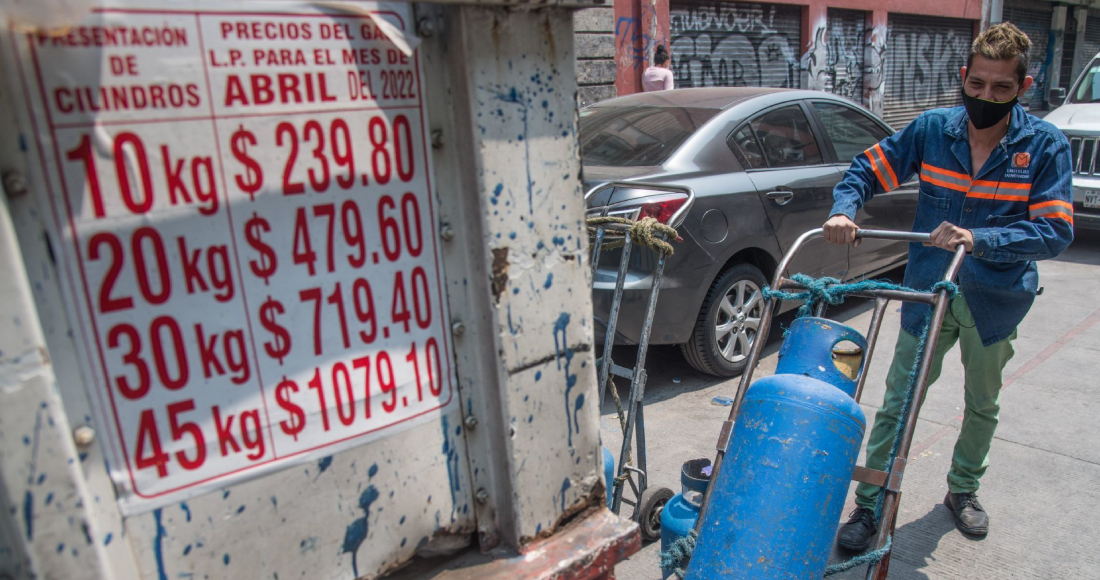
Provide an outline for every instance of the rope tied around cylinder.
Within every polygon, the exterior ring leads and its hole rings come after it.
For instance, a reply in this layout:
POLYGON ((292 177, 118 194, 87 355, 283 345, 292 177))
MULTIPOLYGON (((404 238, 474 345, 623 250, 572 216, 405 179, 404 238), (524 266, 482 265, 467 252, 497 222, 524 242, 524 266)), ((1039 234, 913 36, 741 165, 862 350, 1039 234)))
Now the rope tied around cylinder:
MULTIPOLYGON (((817 304, 839 305, 850 295, 875 290, 917 292, 911 288, 883 280, 864 280, 846 283, 831 277, 814 278, 803 274, 795 274, 790 279, 805 289, 798 291, 778 290, 765 286, 761 292, 766 299, 806 301, 798 310, 796 317, 810 316, 817 304)), ((906 418, 911 409, 915 395, 920 365, 926 350, 933 312, 930 308, 924 320, 914 361, 910 370, 905 398, 895 428, 894 438, 885 465, 892 466, 898 454, 906 418)), ((660 554, 662 568, 673 569, 676 578, 683 578, 697 541, 694 529, 689 536, 677 540, 665 551, 660 554)), ((827 566, 823 576, 830 576, 859 566, 878 563, 891 552, 892 535, 887 535, 882 547, 827 566)), ((932 285, 928 292, 946 292, 949 301, 959 294, 958 286, 952 281, 941 281, 932 285)), ((875 520, 880 523, 885 494, 879 492, 875 509, 875 520)))
MULTIPOLYGON (((612 224, 628 226, 627 234, 632 238, 632 243, 641 245, 670 256, 674 254, 674 248, 668 240, 680 241, 677 230, 670 226, 663 224, 653 217, 646 217, 636 221, 625 218, 610 216, 588 218, 586 222, 589 236, 595 238, 600 227, 612 224)), ((620 248, 624 245, 624 239, 614 239, 603 242, 602 248, 608 250, 620 248)))

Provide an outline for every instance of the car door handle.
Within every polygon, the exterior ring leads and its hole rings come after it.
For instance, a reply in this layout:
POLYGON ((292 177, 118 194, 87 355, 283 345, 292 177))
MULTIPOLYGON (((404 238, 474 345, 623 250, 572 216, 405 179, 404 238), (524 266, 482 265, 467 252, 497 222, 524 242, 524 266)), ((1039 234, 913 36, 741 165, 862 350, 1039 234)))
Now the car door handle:
POLYGON ((783 191, 779 190, 767 193, 766 197, 776 202, 779 206, 785 205, 793 199, 794 193, 790 191, 783 191))

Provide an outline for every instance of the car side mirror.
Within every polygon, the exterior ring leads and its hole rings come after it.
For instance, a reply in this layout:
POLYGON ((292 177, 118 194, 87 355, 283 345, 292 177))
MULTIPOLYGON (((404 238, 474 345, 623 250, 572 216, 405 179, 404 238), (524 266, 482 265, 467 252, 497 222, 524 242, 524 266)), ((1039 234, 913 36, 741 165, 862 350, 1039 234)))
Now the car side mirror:
POLYGON ((1053 107, 1061 106, 1066 100, 1066 89, 1059 87, 1050 89, 1048 93, 1048 101, 1053 107))

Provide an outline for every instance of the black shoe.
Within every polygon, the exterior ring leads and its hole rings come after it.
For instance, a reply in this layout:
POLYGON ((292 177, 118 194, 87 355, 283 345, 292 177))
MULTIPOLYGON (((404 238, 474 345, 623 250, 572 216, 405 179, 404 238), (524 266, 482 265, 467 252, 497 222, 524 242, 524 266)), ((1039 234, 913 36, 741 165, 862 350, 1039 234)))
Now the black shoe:
POLYGON ((867 508, 858 507, 849 514, 849 520, 840 529, 837 535, 837 545, 844 549, 855 552, 862 552, 869 547, 877 531, 875 520, 874 511, 867 508))
POLYGON ((948 492, 943 503, 953 512, 956 527, 963 533, 979 536, 985 536, 988 532, 989 520, 988 516, 978 501, 976 493, 954 493, 948 492))

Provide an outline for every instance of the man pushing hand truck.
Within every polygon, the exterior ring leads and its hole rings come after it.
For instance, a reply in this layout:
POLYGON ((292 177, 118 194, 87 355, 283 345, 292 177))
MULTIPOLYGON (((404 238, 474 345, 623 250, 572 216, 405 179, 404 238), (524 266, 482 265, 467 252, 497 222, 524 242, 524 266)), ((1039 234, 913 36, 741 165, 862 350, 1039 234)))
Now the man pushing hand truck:
MULTIPOLYGON (((834 207, 823 227, 824 238, 835 244, 857 244, 855 212, 876 193, 891 191, 917 174, 921 183, 913 232, 930 233, 930 243, 911 244, 904 285, 911 288, 930 288, 940 279, 959 243, 970 253, 958 273, 959 294, 952 300, 936 342, 928 385, 938 379, 945 354, 958 342, 965 371, 965 413, 947 478, 949 492, 945 499, 961 532, 983 537, 989 531, 989 518, 977 498, 979 481, 989 465, 988 454, 997 424, 1003 369, 1014 353, 1011 343, 1039 288, 1035 261, 1057 257, 1073 240, 1073 220, 1070 143, 1056 127, 1028 114, 1018 102, 1034 81, 1027 73, 1031 40, 1010 22, 991 26, 974 40, 966 65, 961 68, 963 107, 926 111, 899 132, 858 155, 834 192, 834 207)), ((930 305, 906 301, 902 307, 902 328, 887 379, 887 390, 867 443, 866 467, 883 471, 890 448, 930 305)), ((856 507, 837 535, 837 545, 853 552, 867 549, 878 531, 874 510, 881 487, 861 482, 856 491, 856 507)))

